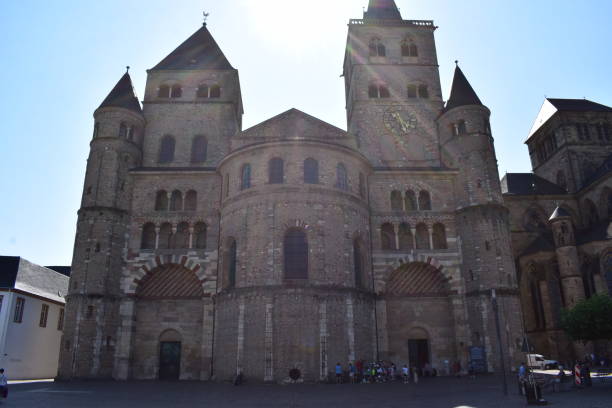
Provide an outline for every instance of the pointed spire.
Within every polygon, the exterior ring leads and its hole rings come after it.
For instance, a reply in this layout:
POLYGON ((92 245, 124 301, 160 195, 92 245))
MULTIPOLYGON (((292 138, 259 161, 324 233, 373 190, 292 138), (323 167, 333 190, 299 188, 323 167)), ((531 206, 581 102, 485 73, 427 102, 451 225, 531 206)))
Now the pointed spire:
POLYGON ((210 69, 229 70, 233 68, 226 58, 216 42, 207 28, 205 21, 203 26, 198 30, 153 68, 151 70, 205 70, 210 69))
POLYGON ((402 20, 400 12, 396 5, 394 0, 369 0, 368 10, 364 13, 364 19, 385 20, 402 20))
POLYGON ((475 92, 458 65, 458 61, 455 61, 457 65, 455 71, 451 91, 450 97, 446 104, 446 110, 449 110, 455 107, 467 105, 482 105, 482 103, 475 92))
MULTIPOLYGON (((118 107, 127 109, 138 113, 142 113, 142 109, 134 91, 133 85, 129 74, 127 71, 121 78, 99 107, 98 109, 105 107, 118 107)), ((128 66, 126 70, 130 70, 128 66)))

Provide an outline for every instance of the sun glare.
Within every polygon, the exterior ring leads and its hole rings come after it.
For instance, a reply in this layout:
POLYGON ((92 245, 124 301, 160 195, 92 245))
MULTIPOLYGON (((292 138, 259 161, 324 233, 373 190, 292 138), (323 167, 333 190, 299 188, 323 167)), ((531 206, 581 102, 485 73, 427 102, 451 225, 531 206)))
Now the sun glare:
MULTIPOLYGON (((249 24, 253 25, 256 31, 262 38, 263 42, 273 46, 280 46, 284 51, 299 55, 321 46, 327 38, 335 38, 345 32, 348 19, 359 0, 243 0, 245 6, 250 17, 249 24)), ((364 4, 368 2, 364 0, 364 4)))

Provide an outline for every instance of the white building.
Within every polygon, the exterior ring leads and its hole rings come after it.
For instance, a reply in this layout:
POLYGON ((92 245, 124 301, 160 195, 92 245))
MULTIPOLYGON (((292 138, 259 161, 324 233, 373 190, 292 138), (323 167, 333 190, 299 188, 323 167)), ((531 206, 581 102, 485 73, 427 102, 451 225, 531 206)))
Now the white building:
POLYGON ((67 292, 69 279, 67 268, 57 268, 61 273, 49 268, 34 264, 20 257, 0 256, 0 367, 4 368, 10 380, 54 378, 57 374, 58 361, 63 325, 65 301, 64 297, 67 292))

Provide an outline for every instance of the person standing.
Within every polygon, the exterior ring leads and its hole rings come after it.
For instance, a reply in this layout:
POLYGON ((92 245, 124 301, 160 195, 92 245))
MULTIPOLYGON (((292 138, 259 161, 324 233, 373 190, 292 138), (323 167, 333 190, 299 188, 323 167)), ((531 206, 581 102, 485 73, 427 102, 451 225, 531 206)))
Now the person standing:
POLYGON ((340 363, 338 362, 335 367, 336 381, 336 383, 342 383, 342 367, 340 363))
POLYGON ((413 379, 415 384, 418 384, 419 378, 419 376, 418 371, 416 366, 413 366, 413 379))
POLYGON ((402 367, 402 372, 403 380, 404 384, 407 384, 409 380, 409 370, 406 364, 402 367))
POLYGON ((8 394, 8 379, 6 375, 4 373, 4 369, 0 367, 0 394, 3 398, 7 398, 8 394))
POLYGON ((349 363, 349 371, 350 383, 353 384, 355 383, 356 371, 356 370, 355 366, 351 363, 349 363))
POLYGON ((527 376, 527 372, 526 367, 524 362, 522 362, 519 368, 518 373, 518 378, 519 392, 521 395, 525 395, 525 387, 524 387, 527 376))

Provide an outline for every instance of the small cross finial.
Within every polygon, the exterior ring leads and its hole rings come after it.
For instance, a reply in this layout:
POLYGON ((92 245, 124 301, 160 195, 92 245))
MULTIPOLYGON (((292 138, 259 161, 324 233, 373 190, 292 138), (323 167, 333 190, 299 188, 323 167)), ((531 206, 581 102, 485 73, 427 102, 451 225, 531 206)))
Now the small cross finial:
POLYGON ((455 61, 456 66, 458 66, 458 62, 460 61, 456 60, 455 61))
POLYGON ((126 66, 126 73, 129 73, 130 66, 126 66))
POLYGON ((210 13, 204 11, 203 14, 203 25, 206 25, 207 19, 209 17, 210 13))

